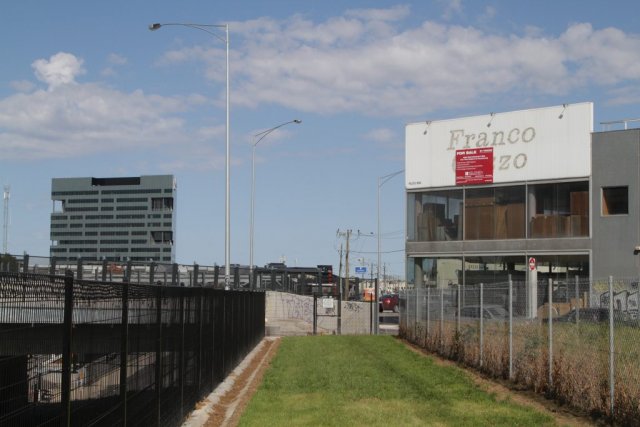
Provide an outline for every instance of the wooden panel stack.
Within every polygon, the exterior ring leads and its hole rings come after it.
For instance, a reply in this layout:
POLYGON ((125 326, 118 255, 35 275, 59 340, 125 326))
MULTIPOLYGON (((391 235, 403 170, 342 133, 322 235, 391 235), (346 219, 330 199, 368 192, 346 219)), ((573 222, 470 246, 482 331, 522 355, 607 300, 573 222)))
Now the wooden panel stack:
POLYGON ((570 194, 570 205, 571 225, 572 237, 587 237, 589 234, 589 195, 588 191, 577 191, 570 194))

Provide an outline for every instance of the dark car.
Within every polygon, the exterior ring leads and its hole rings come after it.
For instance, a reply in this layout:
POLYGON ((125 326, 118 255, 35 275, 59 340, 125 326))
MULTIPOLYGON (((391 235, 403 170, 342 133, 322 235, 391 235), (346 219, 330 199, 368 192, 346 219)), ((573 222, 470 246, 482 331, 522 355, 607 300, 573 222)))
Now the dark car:
POLYGON ((379 299, 379 311, 382 312, 386 310, 389 310, 394 312, 398 312, 398 307, 399 299, 398 294, 384 294, 379 299))
MULTIPOLYGON (((482 315, 483 319, 495 320, 502 319, 508 319, 509 313, 502 306, 494 305, 482 305, 482 315)), ((481 308, 479 305, 474 305, 470 306, 466 306, 461 308, 460 313, 461 318, 480 318, 481 308)))

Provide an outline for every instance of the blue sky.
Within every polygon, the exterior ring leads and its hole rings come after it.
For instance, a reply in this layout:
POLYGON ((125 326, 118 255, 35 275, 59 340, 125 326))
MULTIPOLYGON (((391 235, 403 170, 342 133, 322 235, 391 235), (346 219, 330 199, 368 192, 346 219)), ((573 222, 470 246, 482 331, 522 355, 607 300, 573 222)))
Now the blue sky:
MULTIPOLYGON (((0 185, 11 185, 9 252, 48 256, 51 177, 102 177, 174 173, 178 181, 177 262, 208 264, 224 264, 224 170, 225 158, 224 43, 202 32, 183 27, 167 27, 152 33, 146 27, 154 22, 228 23, 230 28, 231 67, 231 263, 249 263, 250 180, 252 135, 295 118, 304 121, 268 135, 257 148, 256 178, 255 261, 259 266, 285 257, 288 265, 332 264, 337 272, 341 239, 336 231, 353 230, 351 264, 360 257, 368 264, 376 261, 376 178, 404 168, 404 125, 409 122, 442 119, 586 101, 595 102, 595 131, 602 121, 639 117, 640 85, 640 1, 343 1, 111 1, 107 2, 23 0, 3 3, 0 33, 3 60, 0 69, 0 185)), ((398 176, 382 186, 382 251, 387 273, 404 275, 404 176, 398 176)))

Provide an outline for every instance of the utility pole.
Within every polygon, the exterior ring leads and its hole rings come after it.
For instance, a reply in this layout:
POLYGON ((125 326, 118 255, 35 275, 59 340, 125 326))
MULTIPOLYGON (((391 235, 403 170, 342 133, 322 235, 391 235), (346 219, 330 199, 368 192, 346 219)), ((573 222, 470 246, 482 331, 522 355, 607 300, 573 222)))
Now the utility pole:
POLYGON ((340 253, 339 272, 339 278, 340 282, 339 285, 339 289, 342 289, 343 285, 342 270, 343 245, 341 243, 340 249, 340 253))
POLYGON ((382 279, 383 279, 382 283, 382 287, 385 289, 387 288, 384 288, 384 284, 386 283, 386 263, 384 263, 383 266, 383 274, 382 279))
POLYGON ((3 253, 6 254, 8 253, 8 233, 9 211, 10 189, 10 185, 4 185, 3 202, 3 253))
POLYGON ((373 285, 374 281, 374 264, 372 260, 371 264, 370 275, 370 280, 369 287, 371 287, 373 285))
POLYGON ((344 232, 337 230, 337 235, 341 237, 345 237, 346 241, 345 267, 345 281, 344 286, 340 289, 344 297, 348 297, 350 283, 349 276, 349 260, 350 242, 350 238, 353 231, 349 229, 344 232))
POLYGON ((349 250, 350 238, 351 230, 347 230, 346 233, 346 246, 345 263, 346 283, 344 286, 343 295, 348 295, 349 285, 350 287, 349 268, 349 250))

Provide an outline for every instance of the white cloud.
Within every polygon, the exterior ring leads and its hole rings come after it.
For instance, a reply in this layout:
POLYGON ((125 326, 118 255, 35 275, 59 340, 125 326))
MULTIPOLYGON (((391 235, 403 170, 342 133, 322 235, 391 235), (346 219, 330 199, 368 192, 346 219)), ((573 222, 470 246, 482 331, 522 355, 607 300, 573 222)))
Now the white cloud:
POLYGON ((30 81, 26 80, 21 80, 19 81, 11 81, 10 86, 15 90, 21 92, 28 92, 32 91, 35 87, 34 83, 30 81))
POLYGON ((30 94, 18 94, 0 100, 0 150, 5 158, 26 159, 74 157, 102 152, 107 152, 116 157, 122 152, 149 147, 155 147, 189 140, 180 114, 191 106, 189 98, 168 98, 145 94, 141 91, 125 93, 91 84, 61 85, 52 91, 40 90, 30 94))
POLYGON ((110 53, 112 54, 109 54, 107 59, 109 63, 113 64, 114 65, 124 65, 128 63, 127 58, 119 54, 114 53, 110 53))
POLYGON ((410 8, 406 5, 397 5, 387 9, 353 9, 345 12, 345 16, 360 18, 365 20, 378 21, 398 21, 403 19, 410 15, 410 8))
MULTIPOLYGON (((640 79, 640 40, 637 35, 610 28, 595 30, 588 24, 572 24, 561 35, 552 35, 530 27, 521 34, 502 35, 470 26, 445 25, 428 20, 412 28, 403 28, 399 24, 407 9, 389 9, 389 18, 383 21, 384 10, 350 12, 321 22, 312 22, 300 16, 280 21, 265 18, 232 24, 237 35, 232 50, 233 103, 248 107, 256 107, 261 104, 275 104, 298 110, 327 114, 353 112, 375 115, 422 115, 438 109, 466 107, 491 96, 503 96, 515 91, 527 97, 566 94, 577 88, 617 84, 640 79)), ((212 50, 196 49, 172 52, 173 59, 188 57, 209 61, 211 68, 208 77, 223 80, 224 52, 221 46, 212 50)), ((461 3, 453 3, 453 10, 461 10, 461 3)))
MULTIPOLYGON (((389 9, 353 10, 317 23, 297 14, 283 21, 265 18, 233 23, 234 33, 231 46, 232 100, 234 108, 278 105, 300 111, 325 114, 349 113, 391 116, 423 116, 438 109, 469 107, 488 98, 518 95, 530 99, 549 95, 560 96, 585 87, 600 86, 609 94, 612 104, 626 104, 637 100, 637 91, 624 89, 637 87, 640 79, 640 37, 614 28, 595 29, 587 23, 572 24, 560 35, 551 35, 538 28, 528 28, 521 34, 501 35, 479 28, 426 21, 410 28, 402 25, 411 10, 403 6, 389 9)), ((47 59, 36 60, 32 64, 36 77, 48 86, 48 90, 36 90, 28 81, 12 82, 12 87, 20 92, 0 100, 0 148, 5 158, 36 158, 73 156, 190 141, 198 143, 221 137, 222 126, 192 131, 188 129, 182 117, 183 112, 212 101, 200 95, 173 98, 149 95, 139 91, 128 93, 98 85, 77 82, 77 78, 84 73, 83 60, 69 53, 60 52, 47 59)), ((172 50, 163 57, 165 63, 192 60, 202 61, 207 66, 206 77, 219 83, 224 83, 225 50, 224 43, 204 43, 200 46, 172 50)), ((386 129, 374 129, 366 136, 379 143, 392 143, 396 137, 386 129)), ((127 58, 113 53, 108 59, 113 66, 123 65, 127 58)), ((224 90, 221 86, 218 102, 224 99, 224 90)))
POLYGON ((102 70, 100 74, 105 77, 111 77, 117 75, 116 67, 122 66, 128 63, 127 58, 121 55, 114 53, 110 53, 107 58, 107 62, 112 65, 106 67, 102 70))
POLYGON ((85 73, 85 70, 82 68, 83 60, 71 54, 63 52, 59 52, 51 57, 49 60, 43 59, 36 60, 31 66, 35 71, 36 77, 41 81, 49 85, 50 90, 62 85, 74 83, 77 76, 85 73))
POLYGON ((462 10, 463 8, 462 4, 462 0, 439 0, 444 4, 444 8, 443 18, 447 19, 451 19, 454 15, 458 15, 462 14, 462 10))
POLYGON ((369 139, 378 142, 386 143, 397 139, 397 135, 393 130, 386 128, 377 128, 379 129, 374 129, 364 135, 364 139, 369 139))

